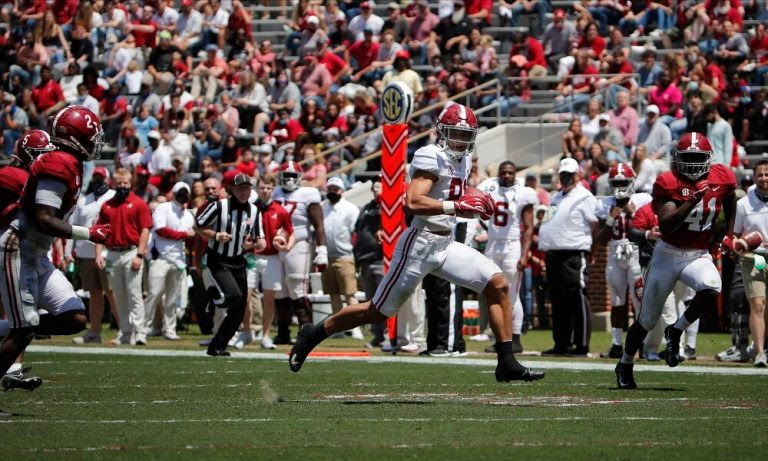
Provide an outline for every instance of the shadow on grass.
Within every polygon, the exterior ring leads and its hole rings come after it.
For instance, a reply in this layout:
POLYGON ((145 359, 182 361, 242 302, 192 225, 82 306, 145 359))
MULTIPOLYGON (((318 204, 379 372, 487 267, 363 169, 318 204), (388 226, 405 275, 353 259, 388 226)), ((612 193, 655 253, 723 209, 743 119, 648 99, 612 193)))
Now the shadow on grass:
POLYGON ((383 400, 381 401, 342 401, 341 404, 344 405, 430 405, 435 404, 435 402, 421 401, 397 400, 383 400))
POLYGON ((671 392, 686 392, 689 390, 685 388, 665 387, 643 387, 641 386, 634 390, 619 389, 618 387, 611 387, 598 387, 595 389, 602 390, 608 390, 621 391, 627 393, 627 395, 637 391, 648 391, 671 392))

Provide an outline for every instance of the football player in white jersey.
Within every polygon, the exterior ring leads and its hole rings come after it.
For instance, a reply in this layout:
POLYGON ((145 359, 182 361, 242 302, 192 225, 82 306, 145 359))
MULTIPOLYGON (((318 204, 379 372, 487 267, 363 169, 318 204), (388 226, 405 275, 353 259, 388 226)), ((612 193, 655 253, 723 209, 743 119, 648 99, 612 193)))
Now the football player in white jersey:
POLYGON ((312 349, 331 334, 342 332, 361 325, 381 322, 396 314, 399 308, 426 275, 432 273, 453 283, 484 294, 488 300, 491 326, 495 335, 498 363, 495 373, 497 381, 525 380, 532 381, 544 378, 544 373, 531 370, 517 362, 512 348, 512 306, 508 293, 508 281, 495 263, 477 251, 453 239, 451 233, 456 224, 456 216, 488 219, 493 215, 494 207, 491 198, 476 189, 464 194, 478 127, 477 119, 471 109, 451 102, 439 115, 437 124, 438 142, 417 150, 410 166, 411 181, 407 189, 405 200, 405 210, 414 216, 410 226, 400 237, 389 270, 370 301, 346 307, 317 325, 303 324, 300 328, 297 340, 289 355, 289 364, 292 371, 298 372, 312 349))
POLYGON ((608 283, 611 302, 612 346, 608 352, 601 353, 601 357, 621 358, 623 353, 622 340, 623 331, 628 321, 627 291, 631 294, 633 306, 639 312, 640 300, 635 289, 636 281, 642 277, 639 256, 639 245, 628 240, 632 218, 636 210, 651 202, 652 198, 648 193, 634 193, 635 172, 629 164, 619 163, 609 168, 609 183, 612 195, 603 198, 599 205, 596 214, 600 221, 600 231, 597 239, 602 243, 609 242, 608 251, 608 259, 605 269, 605 278, 608 283))
POLYGON ((273 200, 282 205, 289 212, 294 229, 295 244, 289 252, 279 252, 282 269, 282 285, 275 302, 278 331, 274 341, 275 344, 292 344, 289 329, 292 315, 296 314, 300 325, 311 321, 311 303, 309 299, 309 275, 313 262, 319 272, 325 271, 328 261, 321 204, 322 199, 317 188, 309 187, 300 187, 302 172, 301 166, 297 162, 290 161, 282 164, 278 172, 278 185, 273 194, 273 200), (312 259, 313 245, 315 255, 312 259))
POLYGON ((502 270, 509 282, 509 297, 513 304, 513 316, 512 335, 515 354, 523 351, 520 339, 524 314, 519 292, 522 272, 526 269, 533 233, 533 207, 539 203, 536 192, 530 188, 515 183, 516 167, 512 161, 504 161, 499 165, 498 177, 485 180, 478 188, 492 197, 495 206, 494 213, 487 223, 488 242, 485 251, 486 256, 490 257, 502 270))

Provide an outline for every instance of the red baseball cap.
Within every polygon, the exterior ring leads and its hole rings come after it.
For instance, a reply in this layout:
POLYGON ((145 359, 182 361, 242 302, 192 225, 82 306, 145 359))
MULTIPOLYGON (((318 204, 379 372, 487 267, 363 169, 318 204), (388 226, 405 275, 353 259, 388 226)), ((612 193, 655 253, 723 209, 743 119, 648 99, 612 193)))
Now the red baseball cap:
POLYGON ((135 167, 134 172, 136 175, 141 176, 149 176, 150 174, 148 170, 144 167, 141 165, 139 165, 135 167))
POLYGON ((105 167, 96 167, 93 171, 92 176, 100 175, 101 176, 105 179, 109 179, 110 177, 108 169, 105 167))
POLYGON ((239 170, 233 169, 232 169, 225 172, 222 177, 222 183, 225 187, 229 185, 234 181, 235 177, 239 174, 241 174, 239 170))
POLYGON ((553 16, 555 20, 560 19, 565 19, 566 15, 565 11, 563 9, 559 8, 557 9, 555 9, 553 13, 553 16))
POLYGON ((403 49, 398 51, 395 54, 395 59, 401 58, 406 59, 410 59, 410 54, 408 50, 403 49))
POLYGON ((363 9, 371 9, 371 5, 370 2, 366 1, 360 4, 360 8, 363 9))
POLYGON ((184 6, 193 6, 194 4, 194 0, 182 0, 181 5, 184 6))

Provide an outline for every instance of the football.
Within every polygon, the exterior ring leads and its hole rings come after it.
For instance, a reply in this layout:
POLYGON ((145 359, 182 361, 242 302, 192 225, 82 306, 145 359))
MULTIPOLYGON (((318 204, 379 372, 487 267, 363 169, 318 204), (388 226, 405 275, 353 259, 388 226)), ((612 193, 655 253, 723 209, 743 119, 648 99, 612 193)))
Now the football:
POLYGON ((750 252, 758 248, 762 243, 762 236, 758 231, 754 231, 744 235, 740 238, 734 241, 734 249, 740 252, 750 252))
MULTIPOLYGON (((472 186, 466 186, 463 191, 462 198, 475 197, 483 199, 485 202, 485 207, 488 214, 493 214, 494 203, 492 198, 487 194, 479 189, 472 186)), ((474 218, 477 219, 481 219, 481 215, 475 215, 474 218)))

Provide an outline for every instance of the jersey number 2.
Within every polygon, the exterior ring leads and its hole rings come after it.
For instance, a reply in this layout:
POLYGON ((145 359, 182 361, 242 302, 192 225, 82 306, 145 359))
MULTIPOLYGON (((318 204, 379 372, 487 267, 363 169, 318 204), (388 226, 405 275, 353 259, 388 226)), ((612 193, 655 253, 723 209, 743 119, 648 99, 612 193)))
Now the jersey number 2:
POLYGON ((706 204, 702 201, 700 201, 687 217, 684 222, 689 223, 688 230, 694 232, 700 232, 709 230, 716 213, 716 197, 712 197, 706 204))

